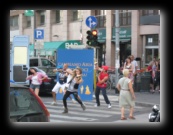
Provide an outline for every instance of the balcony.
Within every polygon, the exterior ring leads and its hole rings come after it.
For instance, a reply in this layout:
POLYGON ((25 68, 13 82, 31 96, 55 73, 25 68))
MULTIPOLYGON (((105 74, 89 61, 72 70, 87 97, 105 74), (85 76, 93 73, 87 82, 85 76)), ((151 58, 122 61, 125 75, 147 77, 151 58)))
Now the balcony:
POLYGON ((160 25, 160 15, 149 15, 147 16, 140 16, 140 25, 160 25))

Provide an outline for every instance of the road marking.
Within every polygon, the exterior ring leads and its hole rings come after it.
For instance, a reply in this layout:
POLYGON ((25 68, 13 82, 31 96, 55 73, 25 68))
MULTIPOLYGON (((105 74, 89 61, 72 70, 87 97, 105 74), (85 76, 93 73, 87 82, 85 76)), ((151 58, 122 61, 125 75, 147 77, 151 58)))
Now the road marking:
POLYGON ((69 115, 67 114, 58 115, 50 114, 50 117, 53 118, 59 118, 70 119, 75 120, 88 121, 94 121, 98 119, 89 118, 83 117, 81 117, 67 116, 63 116, 65 115, 69 115))
MULTIPOLYGON (((113 115, 111 115, 103 114, 105 115, 101 114, 87 113, 84 111, 85 112, 81 112, 69 111, 68 114, 71 114, 83 116, 96 117, 109 117, 113 115)), ((62 115, 63 110, 64 109, 60 110, 49 109, 49 112, 52 113, 61 113, 62 116, 63 114, 62 115)))

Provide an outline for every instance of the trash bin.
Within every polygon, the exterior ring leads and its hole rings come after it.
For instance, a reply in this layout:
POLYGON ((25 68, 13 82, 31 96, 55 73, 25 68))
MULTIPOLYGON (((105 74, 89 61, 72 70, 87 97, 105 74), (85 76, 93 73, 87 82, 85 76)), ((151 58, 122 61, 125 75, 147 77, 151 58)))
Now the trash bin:
POLYGON ((141 76, 141 86, 140 91, 143 92, 149 92, 150 90, 150 79, 151 77, 150 72, 144 72, 141 76))
POLYGON ((141 87, 141 73, 137 73, 137 74, 134 78, 134 87, 133 87, 135 92, 139 92, 141 87))

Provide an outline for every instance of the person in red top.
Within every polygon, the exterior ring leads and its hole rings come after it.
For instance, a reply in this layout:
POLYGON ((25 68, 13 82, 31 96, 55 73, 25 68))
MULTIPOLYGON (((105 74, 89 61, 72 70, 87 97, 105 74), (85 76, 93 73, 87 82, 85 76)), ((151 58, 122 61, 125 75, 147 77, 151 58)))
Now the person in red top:
POLYGON ((102 94, 106 103, 108 106, 108 108, 111 108, 111 105, 106 92, 107 81, 109 77, 108 72, 107 74, 108 66, 102 66, 101 71, 98 76, 98 80, 96 86, 96 90, 95 95, 96 99, 96 103, 95 107, 96 107, 100 106, 100 99, 99 98, 100 90, 102 90, 102 94))
POLYGON ((150 78, 150 86, 151 90, 149 90, 153 93, 154 92, 154 88, 152 74, 152 69, 153 61, 151 61, 148 66, 147 68, 148 72, 150 72, 151 77, 150 78))

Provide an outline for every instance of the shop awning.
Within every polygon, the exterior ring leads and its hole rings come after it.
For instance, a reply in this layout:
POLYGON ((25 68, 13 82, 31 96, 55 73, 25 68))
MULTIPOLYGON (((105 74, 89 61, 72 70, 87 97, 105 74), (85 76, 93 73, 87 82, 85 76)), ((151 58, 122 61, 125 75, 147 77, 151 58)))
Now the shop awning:
MULTIPOLYGON (((66 41, 58 41, 48 42, 44 42, 44 45, 42 49, 40 50, 36 50, 36 54, 39 53, 41 54, 39 55, 48 55, 46 56, 50 55, 54 55, 55 51, 57 51, 57 49, 68 49, 69 46, 78 45, 82 44, 80 42, 80 40, 68 40, 66 41)), ((30 55, 34 55, 34 45, 30 45, 29 47, 30 51, 30 55)))
MULTIPOLYGON (((131 39, 119 39, 119 42, 124 43, 131 42, 131 39)), ((113 42, 117 42, 115 40, 111 40, 113 42)))
POLYGON ((53 50, 55 50, 61 46, 64 42, 65 41, 59 41, 57 42, 44 42, 44 48, 42 49, 47 50, 55 49, 53 50))
POLYGON ((57 49, 58 48, 65 42, 63 41, 58 41, 54 42, 44 42, 44 48, 43 49, 45 50, 45 54, 46 56, 50 55, 54 55, 54 54, 57 49))

